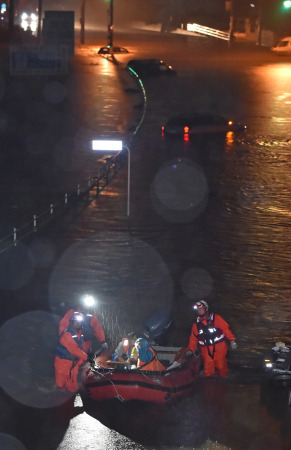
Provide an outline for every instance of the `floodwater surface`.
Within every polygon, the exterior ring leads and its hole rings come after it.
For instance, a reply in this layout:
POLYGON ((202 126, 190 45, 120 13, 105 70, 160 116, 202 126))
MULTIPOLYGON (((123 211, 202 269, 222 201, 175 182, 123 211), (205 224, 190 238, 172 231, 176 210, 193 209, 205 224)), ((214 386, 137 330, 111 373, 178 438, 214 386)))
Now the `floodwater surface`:
POLYGON ((36 207, 42 208, 41 197, 49 206, 51 196, 75 189, 78 183, 96 174, 108 155, 96 155, 89 146, 95 137, 126 139, 131 158, 130 175, 126 164, 99 197, 65 216, 51 226, 1 255, 1 295, 3 299, 3 316, 0 334, 2 406, 0 442, 3 448, 52 449, 174 449, 178 448, 199 449, 287 449, 290 444, 290 409, 287 405, 287 390, 273 388, 263 381, 263 354, 279 340, 290 344, 290 194, 290 91, 291 63, 263 50, 230 49, 179 36, 160 37, 160 46, 156 46, 156 35, 135 36, 120 34, 120 45, 129 46, 130 54, 117 56, 117 65, 97 55, 98 44, 76 49, 75 63, 69 78, 48 83, 32 95, 30 90, 24 92, 21 81, 5 79, 2 114, 5 140, 12 142, 17 161, 6 151, 1 190, 8 193, 2 209, 10 212, 1 227, 5 231, 36 207), (173 313, 173 325, 166 338, 173 345, 186 345, 194 318, 193 302, 206 297, 212 310, 222 315, 229 323, 237 339, 238 350, 229 354, 230 376, 228 380, 200 380, 192 395, 177 404, 165 407, 117 402, 104 405, 82 403, 82 399, 64 399, 54 389, 53 359, 59 317, 85 293, 93 293, 98 301, 97 312, 104 326, 108 342, 113 348, 124 334, 132 330, 141 333, 144 320, 159 306, 173 313), (169 139, 162 136, 161 127, 171 116, 183 111, 214 112, 246 124, 248 130, 239 134, 169 139), (144 80, 144 92, 123 68, 128 59, 147 56, 162 58, 177 69, 177 77, 144 80), (126 217, 127 190, 130 181, 130 218, 126 217), (22 153, 15 141, 24 144, 22 153))

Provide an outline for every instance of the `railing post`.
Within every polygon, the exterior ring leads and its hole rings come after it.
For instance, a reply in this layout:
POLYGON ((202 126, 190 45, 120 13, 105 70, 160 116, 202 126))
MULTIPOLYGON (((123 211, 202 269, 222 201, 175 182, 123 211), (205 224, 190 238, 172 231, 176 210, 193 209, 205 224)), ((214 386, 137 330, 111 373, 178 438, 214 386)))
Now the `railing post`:
POLYGON ((96 182, 96 198, 98 196, 100 191, 100 188, 99 175, 96 182))
POLYGON ((106 186, 108 185, 109 179, 109 166, 107 163, 105 170, 106 170, 105 179, 106 186))
POLYGON ((34 232, 38 231, 37 230, 37 215, 33 215, 33 224, 34 232))

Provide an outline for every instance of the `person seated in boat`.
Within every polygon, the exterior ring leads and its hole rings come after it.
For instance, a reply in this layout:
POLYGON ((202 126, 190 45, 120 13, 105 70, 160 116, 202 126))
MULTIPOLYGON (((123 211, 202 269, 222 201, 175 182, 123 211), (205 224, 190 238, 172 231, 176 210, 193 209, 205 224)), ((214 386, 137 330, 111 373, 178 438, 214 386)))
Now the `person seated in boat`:
POLYGON ((82 350, 83 336, 81 331, 84 320, 84 316, 79 313, 74 313, 70 320, 68 328, 62 332, 59 338, 57 346, 54 364, 55 368, 55 381, 58 388, 72 392, 78 392, 78 374, 80 366, 84 364, 88 358, 87 354, 82 350))
POLYGON ((116 361, 121 362, 127 364, 136 364, 138 356, 137 355, 137 351, 135 348, 135 344, 137 337, 135 332, 129 332, 126 337, 121 340, 123 341, 120 342, 112 355, 112 361, 116 361))
POLYGON ((135 342, 135 346, 137 349, 138 354, 137 367, 142 370, 153 371, 164 371, 165 369, 164 365, 158 360, 156 353, 151 347, 149 343, 143 338, 138 338, 135 342))

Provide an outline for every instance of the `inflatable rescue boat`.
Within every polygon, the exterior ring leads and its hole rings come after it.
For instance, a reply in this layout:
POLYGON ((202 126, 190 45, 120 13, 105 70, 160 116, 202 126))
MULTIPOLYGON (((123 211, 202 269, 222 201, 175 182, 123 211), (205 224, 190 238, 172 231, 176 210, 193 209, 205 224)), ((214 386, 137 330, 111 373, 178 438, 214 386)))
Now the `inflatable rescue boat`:
POLYGON ((200 353, 198 352, 189 357, 185 357, 185 349, 179 349, 179 347, 172 347, 152 346, 157 354, 159 360, 166 366, 166 370, 159 372, 148 371, 137 368, 131 368, 119 363, 112 367, 104 367, 104 360, 97 358, 94 364, 86 364, 83 369, 81 375, 81 387, 84 394, 94 400, 101 401, 117 398, 121 401, 139 400, 147 402, 160 403, 166 403, 186 396, 192 391, 195 386, 195 382, 199 376, 201 368, 202 362, 200 353))

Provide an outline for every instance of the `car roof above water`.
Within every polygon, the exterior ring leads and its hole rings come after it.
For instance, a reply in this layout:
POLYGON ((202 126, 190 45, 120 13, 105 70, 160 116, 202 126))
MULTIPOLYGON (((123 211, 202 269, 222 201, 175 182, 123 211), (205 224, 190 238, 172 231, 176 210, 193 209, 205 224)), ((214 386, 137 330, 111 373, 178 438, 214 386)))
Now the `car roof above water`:
POLYGON ((149 58, 151 59, 133 59, 128 62, 128 65, 133 64, 131 63, 138 64, 159 64, 163 63, 163 61, 153 58, 149 58))
POLYGON ((217 115, 209 114, 196 114, 188 115, 184 115, 176 116, 171 118, 167 123, 169 125, 182 125, 182 127, 186 123, 194 125, 204 125, 219 124, 223 124, 227 123, 227 120, 221 116, 217 115))

